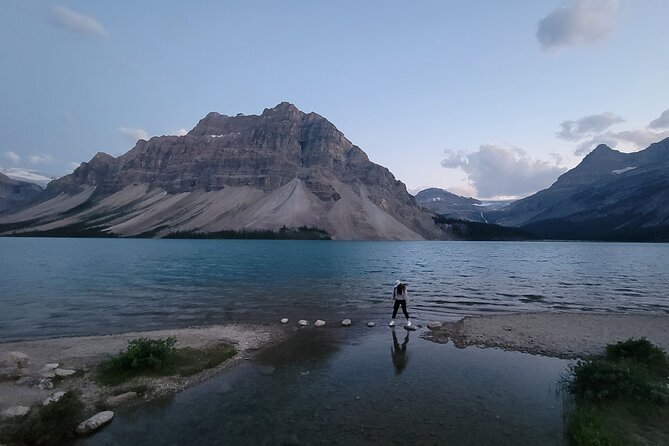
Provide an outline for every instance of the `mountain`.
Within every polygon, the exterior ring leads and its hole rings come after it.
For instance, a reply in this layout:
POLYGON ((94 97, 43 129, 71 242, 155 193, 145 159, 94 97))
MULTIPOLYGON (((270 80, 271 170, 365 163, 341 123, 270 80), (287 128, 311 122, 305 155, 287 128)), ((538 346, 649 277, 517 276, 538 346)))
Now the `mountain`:
POLYGON ((322 229, 335 239, 431 239, 444 237, 443 232, 417 204, 404 185, 385 168, 371 162, 363 151, 352 143, 330 122, 316 113, 303 113, 293 105, 285 102, 258 115, 226 116, 211 112, 184 136, 162 136, 138 141, 130 151, 116 158, 99 152, 88 163, 82 163, 73 173, 50 182, 37 205, 0 219, 0 234, 20 233, 133 236, 161 237, 178 232, 208 233, 306 227, 322 229))
POLYGON ((416 202, 424 207, 429 209, 439 215, 446 217, 462 219, 474 221, 486 221, 482 215, 482 202, 474 198, 464 197, 454 194, 443 189, 435 188, 429 188, 418 192, 415 196, 416 202))
POLYGON ((669 241, 669 137, 641 151, 633 153, 622 153, 604 145, 600 145, 583 159, 577 167, 565 173, 550 187, 494 213, 486 215, 491 221, 502 225, 519 227, 542 238, 636 241, 669 241))
POLYGON ((35 184, 13 179, 1 173, 0 174, 0 214, 7 213, 28 205, 34 201, 42 192, 41 188, 35 184))

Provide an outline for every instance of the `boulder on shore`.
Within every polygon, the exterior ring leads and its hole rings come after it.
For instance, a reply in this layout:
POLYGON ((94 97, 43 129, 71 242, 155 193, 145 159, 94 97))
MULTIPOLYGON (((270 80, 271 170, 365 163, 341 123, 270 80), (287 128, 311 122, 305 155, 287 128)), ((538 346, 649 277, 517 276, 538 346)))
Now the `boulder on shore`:
POLYGON ((95 431, 111 421, 114 416, 114 411, 104 411, 98 413, 95 415, 79 424, 76 429, 76 432, 81 435, 85 435, 95 431))

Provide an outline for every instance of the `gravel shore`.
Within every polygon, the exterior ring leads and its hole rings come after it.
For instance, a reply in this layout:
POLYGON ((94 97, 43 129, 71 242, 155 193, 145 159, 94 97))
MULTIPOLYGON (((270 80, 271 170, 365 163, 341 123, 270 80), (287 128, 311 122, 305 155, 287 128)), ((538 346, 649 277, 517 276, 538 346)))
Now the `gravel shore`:
POLYGON ((487 347, 496 347, 505 349, 565 358, 573 358, 602 353, 607 344, 632 338, 644 337, 669 352, 669 315, 642 315, 559 313, 530 313, 473 317, 468 317, 456 322, 444 322, 441 327, 431 329, 423 336, 436 342, 445 343, 452 340, 458 348, 473 345, 487 347))
POLYGON ((213 369, 208 369, 189 377, 176 377, 142 378, 136 381, 151 388, 145 399, 153 398, 178 391, 195 383, 201 381, 247 357, 253 351, 281 339, 284 335, 279 329, 267 326, 233 325, 221 325, 208 327, 139 332, 100 336, 73 337, 4 343, 0 343, 0 361, 5 363, 0 365, 0 410, 17 405, 29 406, 41 402, 56 391, 74 388, 79 390, 84 401, 91 403, 103 398, 110 396, 108 389, 102 388, 95 383, 92 375, 98 362, 106 356, 124 350, 130 340, 142 337, 155 339, 160 338, 175 337, 177 341, 176 347, 204 348, 223 343, 233 344, 238 354, 213 369), (73 376, 48 380, 52 383, 46 386, 43 378, 44 368, 46 364, 58 364, 60 368, 77 371, 73 376), (27 359, 20 368, 8 363, 7 358, 13 357, 11 351, 27 355, 27 359))

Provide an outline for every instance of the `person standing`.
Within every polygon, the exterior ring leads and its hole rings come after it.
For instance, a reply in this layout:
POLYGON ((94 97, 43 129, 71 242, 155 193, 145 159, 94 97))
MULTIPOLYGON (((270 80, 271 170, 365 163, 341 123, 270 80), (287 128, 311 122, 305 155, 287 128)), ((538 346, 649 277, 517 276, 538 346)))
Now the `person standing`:
POLYGON ((393 310, 392 319, 389 324, 389 326, 394 327, 395 325, 395 318, 398 310, 401 305, 404 314, 407 320, 407 326, 411 326, 411 322, 408 314, 406 305, 407 301, 407 288, 406 284, 399 280, 397 280, 394 287, 393 292, 394 307, 393 310))

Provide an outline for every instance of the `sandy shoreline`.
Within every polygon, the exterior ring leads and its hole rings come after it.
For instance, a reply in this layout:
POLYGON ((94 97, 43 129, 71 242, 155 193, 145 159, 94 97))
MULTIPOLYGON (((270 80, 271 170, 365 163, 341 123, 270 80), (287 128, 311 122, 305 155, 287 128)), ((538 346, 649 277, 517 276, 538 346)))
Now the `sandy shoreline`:
POLYGON ((127 347, 128 341, 139 337, 154 338, 176 337, 177 341, 176 347, 204 348, 224 343, 233 344, 238 353, 234 357, 218 366, 188 377, 139 378, 138 382, 148 384, 151 389, 143 399, 149 399, 175 392, 204 380, 246 358, 253 351, 282 339, 284 334, 279 328, 259 325, 219 325, 206 327, 125 333, 113 335, 57 338, 40 340, 0 343, 0 372, 0 410, 19 405, 26 406, 41 402, 55 392, 75 388, 81 391, 84 401, 91 403, 110 396, 110 389, 98 386, 93 380, 92 373, 97 363, 107 355, 116 353, 127 347), (47 389, 37 383, 42 377, 44 365, 57 362, 60 368, 78 371, 74 376, 52 379, 53 387, 47 389), (19 369, 7 360, 11 352, 19 352, 28 356, 26 364, 19 369))
POLYGON ((573 358, 602 353, 606 344, 633 338, 644 337, 669 352, 669 315, 644 315, 565 313, 525 313, 474 317, 468 317, 456 322, 444 322, 441 327, 432 329, 423 336, 427 339, 443 343, 452 340, 458 348, 473 345, 487 347, 496 347, 505 349, 565 358, 573 358))

